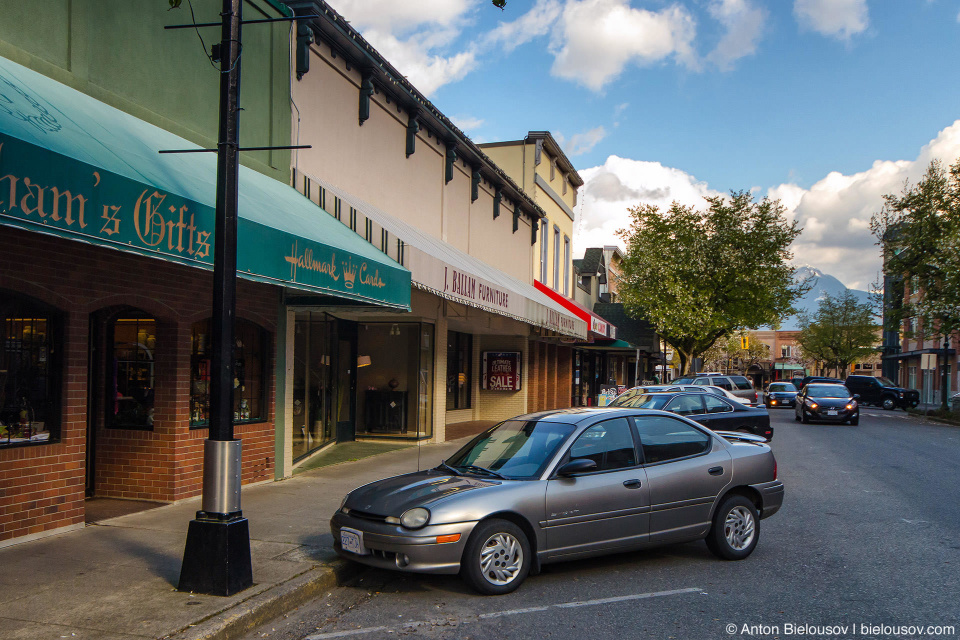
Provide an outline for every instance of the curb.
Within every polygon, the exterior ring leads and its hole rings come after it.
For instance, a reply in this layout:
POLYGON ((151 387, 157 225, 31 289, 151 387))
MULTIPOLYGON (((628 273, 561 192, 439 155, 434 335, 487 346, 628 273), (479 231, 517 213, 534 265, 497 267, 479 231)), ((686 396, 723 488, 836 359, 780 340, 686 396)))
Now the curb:
POLYGON ((181 631, 165 637, 168 640, 236 640, 261 625, 282 615, 323 594, 328 590, 351 579, 362 571, 361 566, 342 560, 336 560, 332 564, 315 567, 289 580, 285 581, 181 631))

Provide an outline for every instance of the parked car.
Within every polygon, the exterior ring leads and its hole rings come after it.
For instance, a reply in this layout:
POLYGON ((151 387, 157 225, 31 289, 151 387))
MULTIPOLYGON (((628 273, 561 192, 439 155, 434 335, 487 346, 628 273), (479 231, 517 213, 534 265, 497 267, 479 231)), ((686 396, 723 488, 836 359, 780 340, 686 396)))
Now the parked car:
POLYGON ((758 400, 758 396, 751 381, 744 376, 734 375, 727 376, 707 375, 697 375, 684 377, 673 380, 674 384, 683 385, 691 384, 696 385, 708 385, 717 386, 729 391, 738 397, 745 399, 750 403, 757 404, 758 400))
POLYGON ((700 539, 720 558, 738 560, 748 557, 758 544, 760 520, 776 513, 782 504, 784 490, 771 449, 754 435, 713 432, 688 419, 664 412, 607 407, 543 412, 513 418, 485 431, 437 467, 370 483, 348 493, 330 523, 336 552, 347 559, 375 567, 421 573, 458 574, 482 594, 504 594, 514 590, 543 564, 700 539))
POLYGON ((847 387, 841 384, 825 384, 816 382, 807 384, 798 394, 795 409, 795 419, 804 423, 812 421, 839 422, 848 422, 852 425, 857 425, 859 421, 859 406, 857 401, 859 396, 851 393, 847 387))
POLYGON ((794 376, 796 377, 791 378, 789 382, 795 386, 798 390, 802 388, 803 384, 802 385, 803 377, 798 376, 794 376))
POLYGON ((763 437, 768 441, 772 439, 773 433, 768 412, 764 409, 752 407, 708 393, 688 392, 661 392, 644 394, 621 400, 617 398, 609 406, 621 406, 635 408, 663 410, 687 417, 714 430, 743 431, 763 437))
POLYGON ((845 384, 850 391, 859 395, 861 403, 879 406, 887 410, 898 408, 916 407, 919 403, 920 397, 919 391, 901 388, 887 378, 861 375, 851 375, 846 378, 845 384))
POLYGON ((801 381, 801 385, 797 388, 802 390, 807 384, 814 383, 841 384, 845 382, 837 378, 818 376, 806 376, 801 381))
POLYGON ((757 406, 744 398, 738 397, 731 392, 719 387, 711 385, 650 385, 634 387, 625 391, 617 397, 617 399, 624 398, 625 399, 646 393, 688 391, 693 392, 711 393, 715 395, 721 396, 748 406, 757 406))
POLYGON ((794 407, 796 403, 796 398, 798 394, 798 390, 791 382, 771 382, 768 386, 764 399, 765 406, 769 409, 775 407, 794 407))

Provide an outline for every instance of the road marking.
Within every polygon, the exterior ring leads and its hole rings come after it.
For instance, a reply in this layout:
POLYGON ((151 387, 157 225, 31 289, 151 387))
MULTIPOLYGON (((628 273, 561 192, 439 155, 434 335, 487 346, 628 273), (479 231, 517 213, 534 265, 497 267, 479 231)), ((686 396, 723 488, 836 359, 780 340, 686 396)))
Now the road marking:
MULTIPOLYGON (((628 595, 584 601, 574 601, 541 606, 493 612, 478 615, 476 619, 480 620, 547 611, 552 608, 558 608, 565 609, 616 603, 691 593, 706 593, 700 588, 685 588, 673 590, 628 595)), ((317 634, 306 636, 303 640, 321 640, 373 633, 382 631, 401 630, 430 625, 449 625, 453 623, 466 623, 474 620, 465 619, 459 622, 446 618, 440 618, 435 620, 408 622, 392 627, 381 626, 317 634)))

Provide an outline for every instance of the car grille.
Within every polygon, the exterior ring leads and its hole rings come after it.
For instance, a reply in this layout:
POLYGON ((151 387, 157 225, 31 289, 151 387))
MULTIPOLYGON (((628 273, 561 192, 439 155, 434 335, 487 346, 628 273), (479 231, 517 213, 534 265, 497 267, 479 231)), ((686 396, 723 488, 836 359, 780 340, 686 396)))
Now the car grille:
POLYGON ((368 512, 361 511, 356 509, 352 509, 349 511, 349 515, 360 519, 377 522, 385 522, 386 516, 381 515, 368 512))

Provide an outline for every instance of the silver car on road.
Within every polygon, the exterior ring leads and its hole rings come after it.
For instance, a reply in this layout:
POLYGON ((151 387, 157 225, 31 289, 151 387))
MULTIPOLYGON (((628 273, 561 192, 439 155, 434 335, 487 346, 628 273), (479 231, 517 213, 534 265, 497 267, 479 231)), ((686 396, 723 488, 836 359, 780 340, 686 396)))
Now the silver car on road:
POLYGON ((784 490, 772 451, 762 438, 742 433, 713 432, 686 418, 661 411, 618 408, 592 408, 543 412, 513 418, 483 432, 436 468, 373 482, 348 493, 330 522, 336 551, 351 560, 380 568, 438 574, 459 574, 479 592, 500 595, 515 590, 529 574, 538 572, 542 564, 700 539, 719 557, 734 560, 748 557, 759 541, 759 521, 774 514, 781 506, 784 490))

